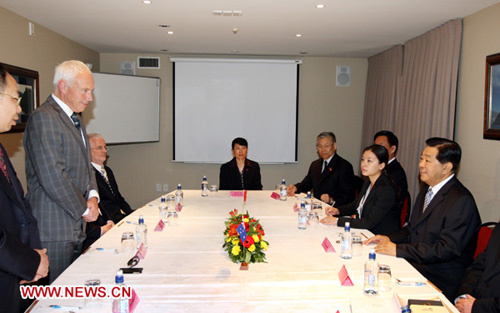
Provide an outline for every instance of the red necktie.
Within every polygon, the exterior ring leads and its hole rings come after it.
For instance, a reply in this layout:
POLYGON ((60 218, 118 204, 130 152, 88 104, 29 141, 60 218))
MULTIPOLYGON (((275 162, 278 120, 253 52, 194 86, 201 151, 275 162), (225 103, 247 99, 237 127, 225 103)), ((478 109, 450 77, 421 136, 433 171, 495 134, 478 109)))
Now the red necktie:
POLYGON ((2 149, 0 149, 0 168, 1 170, 5 176, 8 182, 10 183, 10 180, 7 171, 6 165, 4 159, 4 155, 2 149))

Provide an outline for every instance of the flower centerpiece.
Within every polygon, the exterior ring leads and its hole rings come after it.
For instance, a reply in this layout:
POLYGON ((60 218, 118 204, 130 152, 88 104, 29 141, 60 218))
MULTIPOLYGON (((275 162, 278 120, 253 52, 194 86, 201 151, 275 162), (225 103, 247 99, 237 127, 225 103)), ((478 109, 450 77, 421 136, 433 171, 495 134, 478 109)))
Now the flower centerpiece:
POLYGON ((248 211, 244 214, 238 214, 238 211, 235 209, 230 212, 230 218, 225 223, 226 228, 224 229, 225 240, 223 247, 228 253, 230 259, 235 263, 247 263, 266 262, 264 252, 267 248, 269 244, 264 238, 265 233, 259 221, 249 216, 248 211))

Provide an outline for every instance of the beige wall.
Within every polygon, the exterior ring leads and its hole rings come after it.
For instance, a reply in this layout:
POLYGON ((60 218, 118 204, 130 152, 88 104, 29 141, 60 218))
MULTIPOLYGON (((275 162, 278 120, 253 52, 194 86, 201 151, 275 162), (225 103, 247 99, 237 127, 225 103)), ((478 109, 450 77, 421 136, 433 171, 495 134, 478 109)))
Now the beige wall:
POLYGON ((500 53, 500 42, 498 38, 498 31, 500 27, 500 3, 465 18, 464 25, 459 81, 456 126, 456 139, 463 149, 463 155, 459 177, 464 184, 470 189, 476 200, 483 222, 492 221, 498 221, 500 217, 500 141, 483 139, 484 94, 485 90, 485 59, 487 55, 500 53))
MULTIPOLYGON (((306 58, 300 67, 299 98, 299 110, 298 163, 282 165, 261 165, 263 189, 271 189, 284 178, 290 183, 295 183, 303 178, 311 161, 317 157, 315 150, 315 136, 323 130, 332 130, 337 134, 339 154, 349 160, 358 169, 364 101, 364 94, 367 71, 367 59, 306 58), (351 87, 335 87, 335 73, 337 65, 350 65, 352 76, 351 87)), ((155 183, 168 184, 171 191, 180 182, 186 189, 199 189, 203 174, 208 177, 209 183, 218 184, 219 165, 211 164, 185 164, 172 162, 172 140, 173 136, 172 123, 172 66, 167 55, 160 55, 161 70, 137 70, 136 75, 160 77, 162 85, 161 92, 160 142, 111 146, 108 153, 110 157, 108 163, 119 180, 120 190, 134 208, 157 197, 161 194, 155 191, 155 183)), ((120 61, 136 61, 138 54, 119 54, 103 53, 100 66, 102 72, 119 73, 120 61)), ((230 143, 228 143, 228 156, 230 149, 230 143)))
MULTIPOLYGON (((68 59, 78 59, 86 63, 92 63, 95 69, 99 69, 99 54, 94 51, 72 41, 35 23, 35 36, 28 36, 28 20, 1 7, 0 8, 0 55, 0 62, 25 68, 37 71, 39 72, 40 96, 40 101, 43 102, 49 95, 52 91, 52 82, 54 71, 54 67, 59 63, 68 59)), ((4 145, 11 160, 24 187, 26 188, 25 179, 25 166, 24 162, 25 156, 22 144, 23 133, 0 134, 0 142, 4 145)))

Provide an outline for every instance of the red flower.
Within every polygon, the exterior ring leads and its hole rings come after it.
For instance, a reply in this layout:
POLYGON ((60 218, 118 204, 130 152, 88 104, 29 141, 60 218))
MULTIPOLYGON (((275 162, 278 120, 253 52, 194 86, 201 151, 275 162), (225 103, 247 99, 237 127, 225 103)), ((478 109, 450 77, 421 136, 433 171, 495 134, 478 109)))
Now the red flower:
POLYGON ((238 214, 238 210, 237 209, 233 209, 235 210, 229 212, 229 214, 233 217, 237 215, 238 214))
POLYGON ((237 230, 236 230, 238 226, 237 224, 231 224, 229 229, 228 234, 229 236, 233 236, 237 235, 237 230))
POLYGON ((251 236, 247 236, 246 240, 242 243, 245 248, 247 248, 251 246, 253 243, 254 245, 254 241, 252 237, 251 236))

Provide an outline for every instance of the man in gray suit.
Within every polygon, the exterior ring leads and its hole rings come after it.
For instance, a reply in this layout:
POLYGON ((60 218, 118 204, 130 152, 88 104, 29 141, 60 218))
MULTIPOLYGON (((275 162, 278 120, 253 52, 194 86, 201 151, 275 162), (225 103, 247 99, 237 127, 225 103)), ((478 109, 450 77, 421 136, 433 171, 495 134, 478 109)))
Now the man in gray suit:
POLYGON ((84 111, 89 101, 93 101, 92 94, 94 83, 92 74, 86 65, 79 61, 66 61, 56 67, 54 79, 54 91, 42 105, 31 115, 26 127, 24 137, 24 146, 26 153, 26 171, 28 190, 27 195, 39 224, 42 246, 46 248, 50 263, 49 281, 52 282, 80 255, 82 243, 85 238, 85 223, 95 221, 98 215, 98 196, 95 178, 90 161, 90 146, 85 128, 78 114, 84 111))

